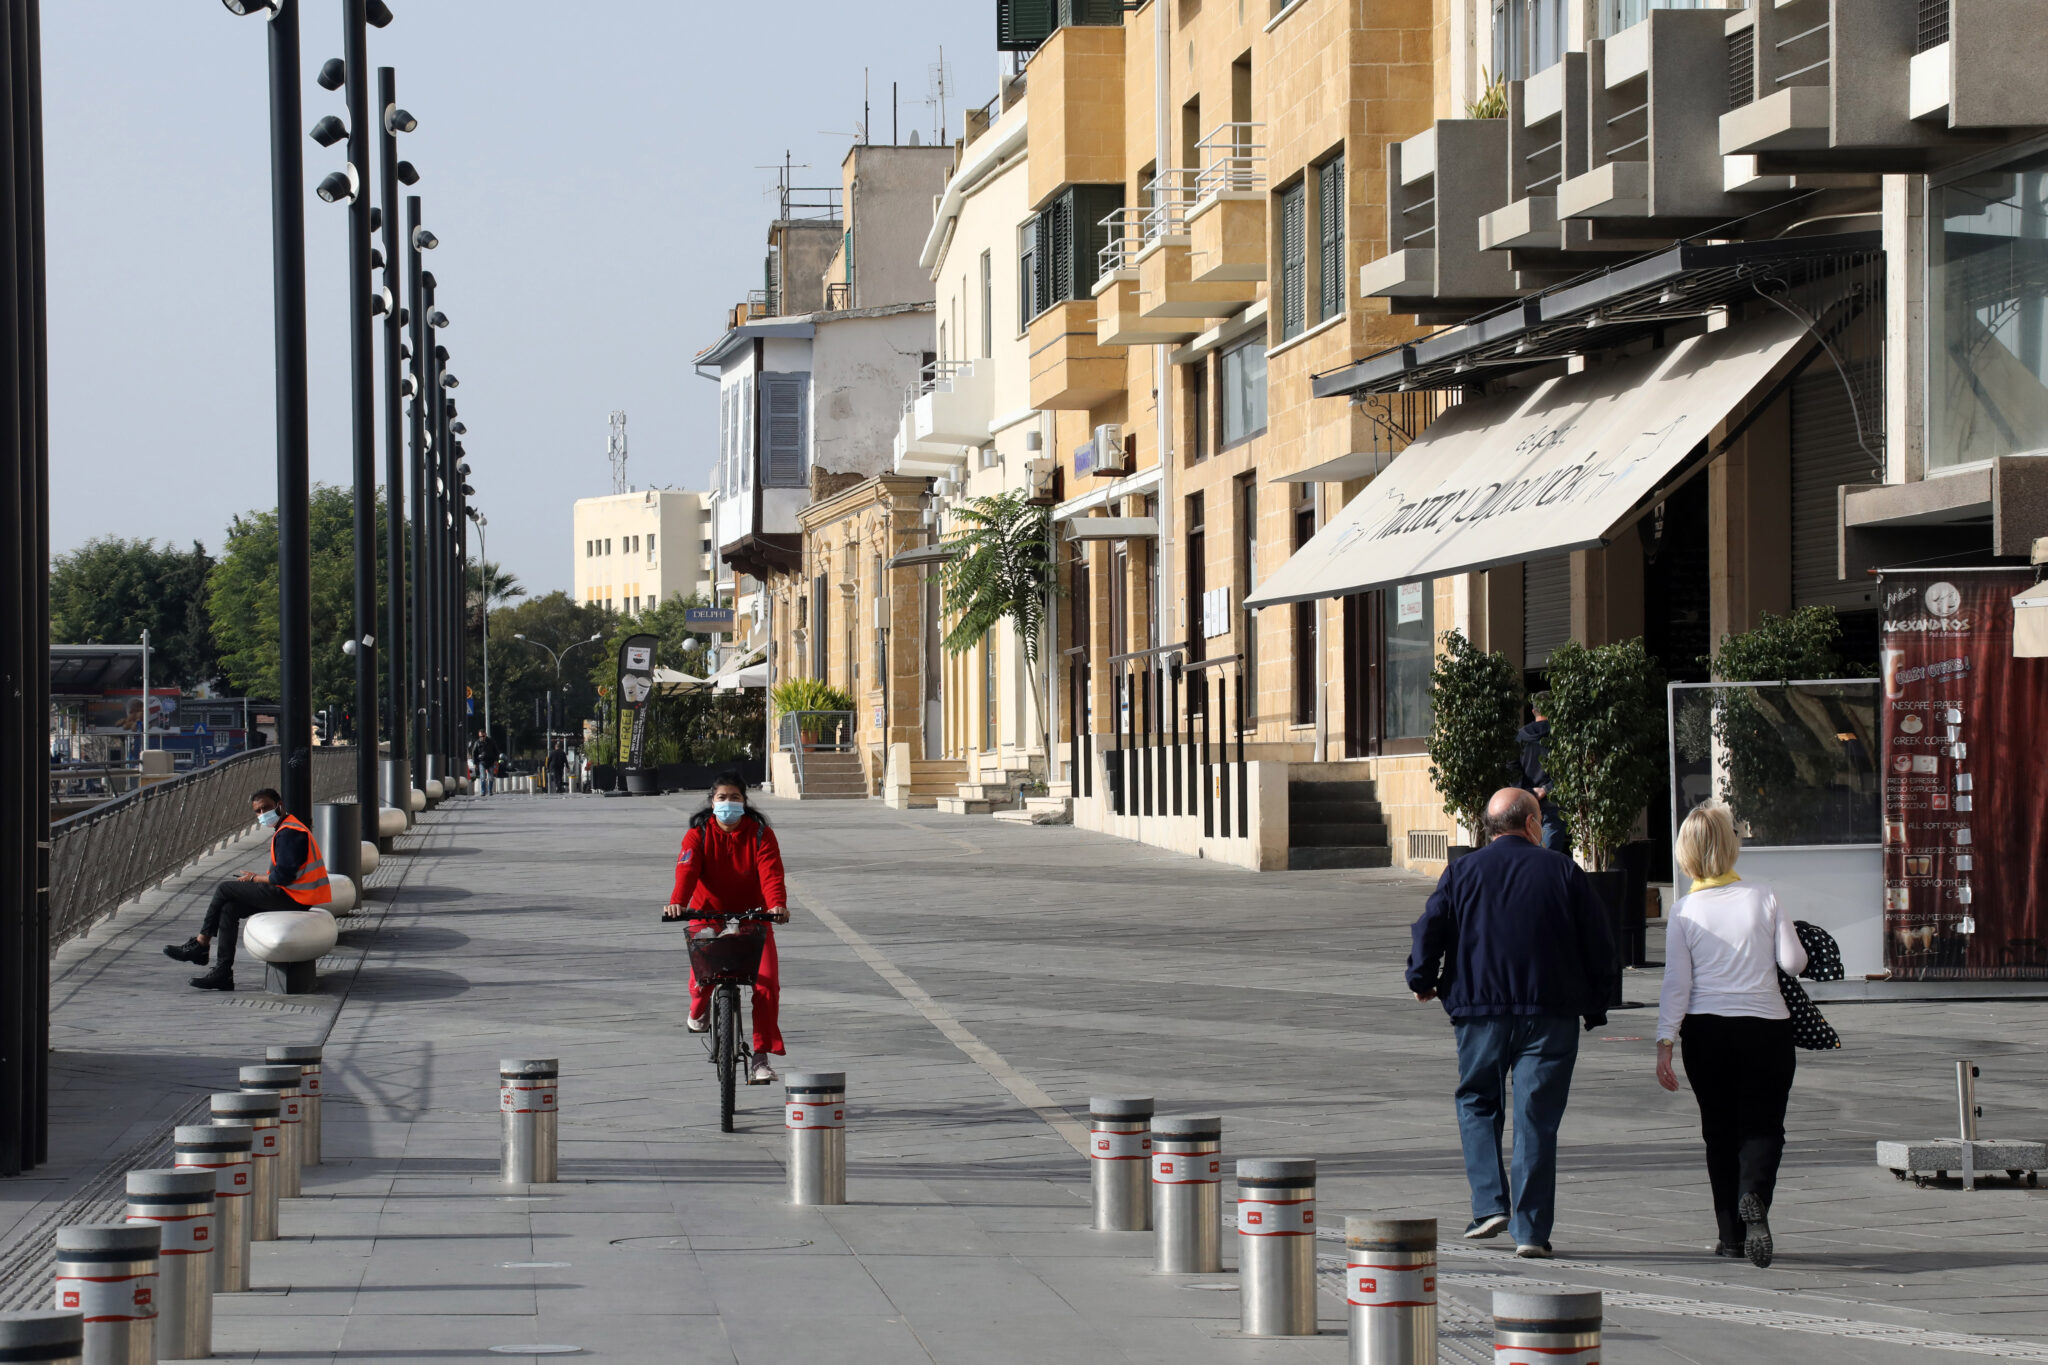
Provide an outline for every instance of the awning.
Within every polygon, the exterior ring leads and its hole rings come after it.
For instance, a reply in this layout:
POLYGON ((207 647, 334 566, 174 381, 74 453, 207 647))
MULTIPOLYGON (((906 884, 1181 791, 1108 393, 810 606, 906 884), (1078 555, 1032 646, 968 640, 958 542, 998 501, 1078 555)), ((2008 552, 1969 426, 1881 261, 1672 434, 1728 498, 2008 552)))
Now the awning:
POLYGON ((679 670, 658 666, 653 671, 651 677, 653 689, 659 693, 686 692, 702 686, 707 680, 679 670))
POLYGON ((1317 465, 1289 474, 1275 476, 1273 482, 1314 484, 1325 483, 1340 483, 1371 476, 1389 463, 1391 456, 1386 452, 1356 451, 1341 455, 1317 465))
POLYGON ((947 544, 937 544, 902 551, 890 558, 884 566, 889 569, 937 565, 957 556, 957 547, 947 544))
POLYGON ((714 690, 721 693, 745 689, 765 689, 767 685, 767 666, 765 662, 748 666, 729 673, 721 673, 714 682, 714 690))
POLYGON ((1245 601, 1251 607, 1334 596, 1597 546, 1604 543, 1741 401, 1774 373, 1806 336, 1803 327, 1791 317, 1775 316, 1687 339, 1675 346, 1545 382, 1533 389, 1460 404, 1445 411, 1367 487, 1245 601))
POLYGON ((2031 658, 2048 656, 2048 581, 2036 585, 2011 599, 2014 610, 2013 653, 2015 657, 2031 658))
POLYGON ((1102 518, 1082 517, 1065 522, 1066 538, 1070 540, 1100 540, 1157 539, 1159 532, 1158 519, 1153 517, 1120 518, 1114 517, 1102 518))

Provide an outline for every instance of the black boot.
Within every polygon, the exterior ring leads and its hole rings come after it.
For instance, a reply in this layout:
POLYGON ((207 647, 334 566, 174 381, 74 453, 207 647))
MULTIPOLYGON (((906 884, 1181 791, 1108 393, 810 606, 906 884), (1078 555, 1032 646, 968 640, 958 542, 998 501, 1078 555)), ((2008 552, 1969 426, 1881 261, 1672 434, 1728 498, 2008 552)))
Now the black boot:
POLYGON ((172 960, 203 966, 207 965, 210 951, 209 945, 194 937, 179 945, 166 945, 163 949, 164 954, 172 960))
POLYGON ((189 984, 198 989, 232 992, 235 988, 232 964, 224 962, 216 965, 206 974, 191 979, 189 984))

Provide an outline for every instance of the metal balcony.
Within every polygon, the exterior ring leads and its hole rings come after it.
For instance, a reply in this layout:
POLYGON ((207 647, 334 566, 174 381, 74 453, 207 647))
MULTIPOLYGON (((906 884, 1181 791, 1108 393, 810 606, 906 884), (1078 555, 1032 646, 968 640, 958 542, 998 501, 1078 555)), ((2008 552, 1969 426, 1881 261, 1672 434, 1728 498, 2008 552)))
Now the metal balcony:
POLYGON ((1196 203, 1186 216, 1190 243, 1190 278, 1193 283, 1263 282, 1267 271, 1264 124, 1248 122, 1224 122, 1199 141, 1196 149, 1203 163, 1196 180, 1196 203))
POLYGON ((1359 287, 1362 296, 1389 298, 1391 311, 1427 314, 1444 311, 1470 312, 1476 304, 1513 297, 1517 290, 1507 255, 1483 250, 1479 238, 1480 219, 1503 205, 1508 197, 1508 125, 1505 119, 1442 119, 1423 132, 1387 148, 1389 254, 1360 266, 1359 287))
POLYGON ((936 360, 924 366, 912 410, 914 439, 921 444, 955 443, 964 446, 978 446, 990 440, 988 428, 993 415, 993 364, 987 361, 936 360))

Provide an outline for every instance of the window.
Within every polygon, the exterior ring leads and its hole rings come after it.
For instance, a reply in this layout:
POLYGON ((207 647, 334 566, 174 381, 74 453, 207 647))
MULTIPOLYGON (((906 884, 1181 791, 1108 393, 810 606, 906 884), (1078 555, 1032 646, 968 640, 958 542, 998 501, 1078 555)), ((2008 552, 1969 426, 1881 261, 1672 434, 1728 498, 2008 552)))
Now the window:
POLYGON ((713 552, 714 548, 713 540, 707 537, 702 542, 702 553, 709 554, 713 552))
POLYGON ((1208 361, 1205 357, 1186 367, 1187 404, 1188 408, 1188 463, 1195 463, 1206 459, 1209 453, 1210 435, 1210 399, 1208 361))
POLYGON ((1317 192, 1319 293, 1317 319, 1323 321, 1339 316, 1345 311, 1347 288, 1345 237, 1346 182, 1344 157, 1340 154, 1316 167, 1317 192))
POLYGON ((1022 334, 1035 312, 1034 301, 1037 286, 1038 268, 1036 253, 1037 227, 1035 217, 1019 227, 1018 321, 1018 331, 1022 334))
POLYGON ((648 563, 654 563, 656 556, 656 542, 657 538, 655 534, 649 534, 646 538, 646 552, 648 563))
POLYGON ((1384 736, 1388 739, 1427 738, 1432 726, 1430 687, 1434 649, 1434 592, 1431 580, 1400 584, 1387 595, 1385 622, 1385 671, 1384 736))
MULTIPOLYGON (((1257 586, 1258 514, 1257 488, 1254 475, 1243 475, 1236 481, 1238 560, 1236 567, 1238 602, 1243 603, 1257 586)), ((1255 610, 1240 608, 1241 683, 1244 699, 1243 711, 1247 726, 1255 723, 1257 691, 1256 687, 1258 655, 1257 635, 1258 615, 1255 610)))
POLYGON ((1565 0, 1493 0, 1493 63, 1488 72, 1495 79, 1520 80, 1547 69, 1562 59, 1565 36, 1565 0))
POLYGON ((752 492, 756 480, 754 438, 755 424, 755 380, 751 375, 741 380, 735 407, 736 429, 735 447, 736 459, 739 470, 739 486, 742 493, 752 492))
MULTIPOLYGON (((1294 655, 1294 722, 1301 725, 1313 725, 1317 719, 1318 703, 1317 672, 1318 628, 1318 602, 1306 601, 1293 604, 1294 655)), ((1315 484, 1295 484, 1299 498, 1293 513, 1293 549, 1298 552, 1316 532, 1315 484)))
POLYGON ((807 480, 807 435, 809 374, 805 372, 778 373, 770 372, 760 375, 764 433, 763 487, 803 487, 807 480))
POLYGON ((1222 353, 1219 378, 1222 444, 1226 449, 1263 432, 1267 424, 1266 347, 1256 337, 1222 353))
POLYGON ((1024 229, 1029 239, 1020 243, 1020 286, 1028 299, 1019 309, 1025 322, 1060 302, 1088 298, 1098 278, 1101 251, 1107 244, 1109 231, 1101 221, 1124 205, 1124 187, 1120 184, 1073 184, 1054 198, 1024 229))
MULTIPOLYGON (((1198 491, 1185 497, 1184 529, 1186 598, 1184 608, 1187 620, 1186 635, 1189 662, 1199 662, 1206 657, 1206 624, 1204 606, 1206 584, 1205 496, 1198 491)), ((1206 675, 1198 672, 1189 675, 1195 682, 1190 694, 1191 705, 1197 710, 1201 709, 1206 675)))
POLYGON ((993 317, 994 309, 992 252, 984 251, 980 257, 981 323, 981 358, 991 358, 993 354, 993 317))
POLYGON ((1280 258, 1280 320, 1282 340, 1290 339, 1304 331, 1305 318, 1306 264, 1305 249, 1305 181, 1301 181, 1281 191, 1278 198, 1280 258))
MULTIPOLYGON (((1718 0, 1710 5, 1706 0, 1601 0, 1601 37, 1611 36, 1646 19, 1651 9, 1693 9, 1719 7, 1718 0)), ((1945 15, 1947 6, 1944 2, 1942 9, 1945 15)), ((1922 3, 1922 14, 1928 7, 1922 3)))
POLYGON ((998 746, 997 719, 998 699, 995 644, 992 634, 985 634, 982 644, 983 737, 982 752, 994 752, 998 746))
POLYGON ((1925 461, 1929 470, 1980 461, 2048 446, 2048 274, 2042 270, 2048 247, 2048 151, 1930 188, 1927 221, 1928 398, 1925 461))
POLYGON ((604 555, 608 557, 612 554, 612 548, 613 542, 611 538, 606 538, 603 543, 604 545, 604 555))

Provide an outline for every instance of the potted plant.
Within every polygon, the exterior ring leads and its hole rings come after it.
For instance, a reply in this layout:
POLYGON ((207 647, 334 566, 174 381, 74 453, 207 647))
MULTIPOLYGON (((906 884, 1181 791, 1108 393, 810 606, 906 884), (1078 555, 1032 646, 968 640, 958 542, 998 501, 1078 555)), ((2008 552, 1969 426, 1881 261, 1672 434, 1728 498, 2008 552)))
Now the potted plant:
POLYGON ((770 695, 778 716, 796 716, 799 743, 808 748, 821 742, 827 721, 822 712, 853 712, 854 699, 845 692, 816 678, 791 678, 777 684, 770 695))
POLYGON ((1666 729, 1661 672, 1639 637, 1590 649, 1572 642, 1553 653, 1547 671, 1550 695, 1551 747, 1545 764, 1551 779, 1551 797, 1570 830, 1575 851, 1608 907, 1617 955, 1612 1002, 1620 1003, 1620 966, 1626 941, 1628 872, 1613 865, 1616 852, 1628 838, 1647 804, 1662 790, 1665 781, 1666 729))
MULTIPOLYGON (((1431 679, 1432 728, 1429 745, 1430 779, 1443 798, 1443 808, 1476 843, 1485 806, 1494 793, 1511 780, 1519 755, 1515 739, 1525 698, 1519 673, 1504 655, 1480 650, 1458 630, 1444 634, 1444 648, 1435 658, 1431 679)), ((1459 844, 1451 849, 1453 859, 1472 846, 1459 844)))

